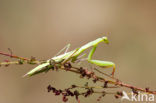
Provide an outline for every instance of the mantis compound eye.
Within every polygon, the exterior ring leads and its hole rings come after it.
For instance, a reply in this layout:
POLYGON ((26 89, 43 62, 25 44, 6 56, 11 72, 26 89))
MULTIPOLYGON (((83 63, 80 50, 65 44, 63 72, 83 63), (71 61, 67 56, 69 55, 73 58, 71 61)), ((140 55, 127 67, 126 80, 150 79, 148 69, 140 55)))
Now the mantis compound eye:
POLYGON ((106 37, 102 37, 103 41, 107 44, 109 44, 108 38, 106 37))

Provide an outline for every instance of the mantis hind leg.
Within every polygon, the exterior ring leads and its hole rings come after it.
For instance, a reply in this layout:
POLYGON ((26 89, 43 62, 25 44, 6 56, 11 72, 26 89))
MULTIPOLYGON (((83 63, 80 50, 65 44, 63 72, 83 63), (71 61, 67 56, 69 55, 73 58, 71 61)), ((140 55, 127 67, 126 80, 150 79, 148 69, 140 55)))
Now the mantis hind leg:
POLYGON ((101 67, 104 68, 108 68, 113 67, 112 76, 114 76, 115 70, 115 64, 112 62, 108 61, 94 60, 92 58, 94 52, 95 52, 97 45, 94 45, 88 56, 88 60, 87 58, 88 62, 89 62, 96 65, 101 67))
POLYGON ((64 51, 66 51, 63 53, 67 53, 67 52, 70 47, 70 44, 68 44, 58 52, 55 56, 57 56, 64 51))

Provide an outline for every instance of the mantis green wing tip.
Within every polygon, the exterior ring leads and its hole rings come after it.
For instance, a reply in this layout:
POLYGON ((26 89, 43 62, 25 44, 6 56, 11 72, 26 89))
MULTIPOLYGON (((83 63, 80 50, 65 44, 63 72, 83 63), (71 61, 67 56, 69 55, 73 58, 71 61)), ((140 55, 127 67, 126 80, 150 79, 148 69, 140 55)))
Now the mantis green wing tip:
POLYGON ((28 73, 27 73, 21 77, 25 78, 23 77, 28 77, 33 76, 28 73))
POLYGON ((42 72, 46 71, 44 68, 50 64, 48 63, 43 63, 45 64, 41 64, 36 67, 33 69, 29 71, 29 72, 22 76, 23 77, 29 76, 29 77, 42 72))

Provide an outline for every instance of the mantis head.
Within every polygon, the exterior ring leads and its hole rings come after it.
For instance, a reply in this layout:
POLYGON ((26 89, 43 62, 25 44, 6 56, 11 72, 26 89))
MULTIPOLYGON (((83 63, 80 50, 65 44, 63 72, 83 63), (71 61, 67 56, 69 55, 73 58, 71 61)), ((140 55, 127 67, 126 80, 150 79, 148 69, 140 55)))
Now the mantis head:
POLYGON ((103 41, 107 44, 109 44, 108 38, 106 37, 102 37, 103 41))

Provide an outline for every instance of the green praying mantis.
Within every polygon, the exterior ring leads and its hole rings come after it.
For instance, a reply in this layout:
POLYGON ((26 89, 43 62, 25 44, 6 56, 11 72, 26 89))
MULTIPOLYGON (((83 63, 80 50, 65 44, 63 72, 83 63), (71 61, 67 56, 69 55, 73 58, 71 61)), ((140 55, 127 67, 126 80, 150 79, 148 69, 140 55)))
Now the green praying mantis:
MULTIPOLYGON (((36 74, 49 71, 50 69, 51 68, 55 66, 55 64, 59 64, 62 65, 67 62, 69 61, 74 62, 75 62, 82 53, 87 49, 91 47, 92 47, 91 51, 89 53, 87 58, 86 59, 88 62, 96 65, 103 68, 111 68, 111 67, 113 68, 112 72, 112 76, 114 76, 115 68, 115 64, 113 62, 107 61, 96 60, 92 59, 92 57, 96 49, 98 44, 102 42, 106 43, 107 44, 109 43, 108 38, 104 36, 104 37, 99 38, 88 43, 79 48, 76 48, 75 50, 68 52, 64 52, 66 53, 56 56, 54 56, 54 57, 39 65, 30 71, 26 74, 23 76, 32 76, 36 74)), ((68 49, 70 45, 67 45, 68 49)))

